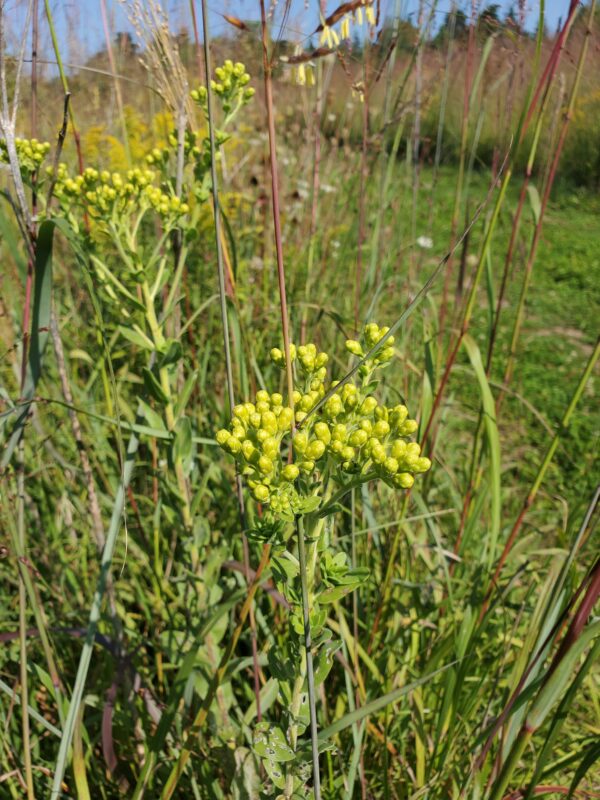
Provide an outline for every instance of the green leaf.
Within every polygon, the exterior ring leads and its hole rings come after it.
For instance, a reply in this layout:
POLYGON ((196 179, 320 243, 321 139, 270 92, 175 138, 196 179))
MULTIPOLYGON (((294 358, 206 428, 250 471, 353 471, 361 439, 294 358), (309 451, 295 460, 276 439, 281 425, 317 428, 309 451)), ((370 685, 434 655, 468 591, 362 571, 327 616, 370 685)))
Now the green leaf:
POLYGON ((463 342, 479 384, 489 453, 489 482, 491 490, 491 527, 487 552, 488 559, 490 566, 495 557, 495 551, 500 529, 501 499, 501 468, 500 443, 495 412, 495 404, 483 365, 479 349, 475 341, 468 335, 464 335, 463 342))
POLYGON ((181 343, 177 340, 171 339, 167 341, 167 342, 158 362, 159 369, 160 368, 171 365, 178 362, 182 358, 183 350, 181 343))
POLYGON ((131 343, 147 351, 154 352, 155 348, 153 342, 136 326, 133 328, 128 328, 124 326, 119 326, 118 329, 121 335, 131 343))
POLYGON ((193 444, 191 423, 188 417, 182 417, 177 424, 175 441, 173 445, 173 456, 174 460, 181 460, 185 465, 191 457, 193 444))
POLYGON ((270 727, 268 722, 263 721, 257 724, 255 728, 253 748, 257 755, 266 760, 275 763, 283 763, 291 761, 295 758, 295 753, 289 745, 283 731, 280 727, 270 727))
POLYGON ((541 214, 541 203, 539 194, 537 189, 534 184, 529 183, 527 187, 527 191, 535 223, 538 224, 541 214))
POLYGON ((150 405, 140 398, 137 399, 144 412, 145 418, 151 427, 168 433, 166 426, 162 418, 150 405))
POLYGON ((174 410, 174 415, 176 420, 181 416, 186 407, 194 387, 198 379, 199 374, 199 370, 194 370, 188 377, 175 403, 174 410))
POLYGON ((160 403, 166 405, 168 401, 168 398, 154 373, 149 368, 145 367, 141 369, 144 380, 144 384, 148 394, 160 403))
POLYGON ((395 702, 400 698, 411 693, 415 689, 427 683, 434 677, 452 666, 458 662, 454 661, 447 665, 426 675, 411 683, 390 692, 372 701, 361 706, 356 710, 345 715, 341 718, 337 720, 319 733, 319 745, 324 744, 335 735, 358 722, 364 718, 381 710, 391 703, 395 702))
POLYGON ((44 221, 39 228, 36 246, 36 254, 33 301, 31 319, 31 330, 27 372, 22 395, 27 402, 23 405, 16 420, 12 433, 5 447, 0 466, 4 467, 8 464, 19 441, 28 416, 35 390, 42 373, 42 362, 49 336, 52 309, 53 265, 53 235, 55 227, 53 221, 44 221))

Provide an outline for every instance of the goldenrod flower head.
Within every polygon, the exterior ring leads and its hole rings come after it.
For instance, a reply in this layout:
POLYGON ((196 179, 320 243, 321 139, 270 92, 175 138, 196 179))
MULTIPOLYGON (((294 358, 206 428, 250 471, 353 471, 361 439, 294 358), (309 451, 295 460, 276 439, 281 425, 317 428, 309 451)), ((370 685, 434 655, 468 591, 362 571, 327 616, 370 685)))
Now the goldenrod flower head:
MULTIPOLYGON (((401 403, 389 408, 379 402, 369 391, 371 373, 386 361, 376 358, 388 350, 393 354, 393 349, 386 346, 365 364, 361 383, 326 381, 327 354, 318 350, 314 343, 297 346, 290 344, 290 357, 296 364, 296 387, 293 393, 295 411, 284 405, 282 394, 259 390, 253 403, 240 404, 234 407, 230 428, 219 431, 216 437, 220 446, 235 458, 255 498, 266 505, 276 514, 291 514, 297 501, 297 482, 316 479, 326 469, 334 480, 343 484, 345 474, 364 475, 366 481, 378 476, 393 488, 409 489, 414 481, 414 476, 430 469, 431 461, 422 455, 420 445, 406 438, 418 428, 417 421, 409 419, 407 407, 401 403), (293 433, 292 424, 300 427, 293 433)), ((379 343, 390 329, 370 322, 363 331, 362 341, 351 340, 349 350, 359 356, 379 343)), ((270 351, 271 362, 285 369, 285 354, 279 347, 270 351)))

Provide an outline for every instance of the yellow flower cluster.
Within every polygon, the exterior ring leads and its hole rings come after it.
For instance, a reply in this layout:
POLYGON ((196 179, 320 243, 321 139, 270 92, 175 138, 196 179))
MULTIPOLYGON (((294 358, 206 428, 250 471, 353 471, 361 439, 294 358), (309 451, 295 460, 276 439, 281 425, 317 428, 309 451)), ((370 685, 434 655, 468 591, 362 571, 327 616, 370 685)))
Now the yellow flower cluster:
MULTIPOLYGON (((164 219, 171 222, 189 212, 189 206, 177 197, 161 190, 154 184, 155 172, 138 168, 127 171, 124 175, 118 172, 100 171, 93 168, 86 168, 82 174, 70 177, 65 164, 60 164, 57 171, 54 194, 66 207, 80 202, 93 217, 104 218, 116 212, 120 214, 152 208, 164 219)), ((52 176, 53 169, 49 168, 48 173, 52 176)))
MULTIPOLYGON (((27 139, 15 138, 15 147, 20 167, 22 171, 32 173, 37 170, 44 160, 50 149, 50 144, 47 142, 40 142, 36 139, 27 139)), ((8 163, 9 160, 6 142, 4 140, 0 142, 0 163, 8 163)))
MULTIPOLYGON (((247 103, 253 97, 255 92, 253 88, 244 89, 250 81, 250 76, 245 70, 244 64, 240 62, 234 63, 227 58, 222 67, 218 67, 215 71, 216 80, 211 80, 211 87, 213 91, 227 102, 247 103)), ((207 101, 207 89, 201 86, 191 92, 192 99, 204 108, 207 101)), ((224 108, 227 113, 231 107, 227 108, 224 104, 224 108)))
MULTIPOLYGON (((235 407, 230 428, 218 431, 217 440, 221 447, 235 458, 256 500, 269 505, 275 512, 287 509, 293 501, 294 491, 291 484, 300 476, 328 470, 339 483, 345 474, 364 475, 366 480, 379 476, 394 488, 407 489, 414 484, 414 475, 425 472, 432 466, 430 460, 422 456, 419 444, 407 440, 418 428, 417 422, 409 417, 407 408, 400 404, 389 408, 379 403, 368 390, 369 377, 375 367, 387 362, 393 355, 392 336, 380 352, 366 364, 362 387, 348 381, 336 392, 337 380, 325 385, 327 354, 318 350, 314 344, 290 348, 290 358, 296 364, 303 390, 296 389, 293 394, 294 410, 284 404, 280 393, 258 392, 255 403, 246 403, 235 407), (292 453, 281 451, 285 438, 292 439, 292 453), (291 438, 292 420, 299 428, 291 438), (324 402, 319 402, 333 390, 324 402)), ((371 347, 389 330, 370 323, 365 329, 364 342, 371 347)), ((285 367, 285 354, 276 347, 271 352, 271 360, 281 368, 285 367)), ((353 342, 349 349, 353 352, 363 348, 359 342, 353 342)))

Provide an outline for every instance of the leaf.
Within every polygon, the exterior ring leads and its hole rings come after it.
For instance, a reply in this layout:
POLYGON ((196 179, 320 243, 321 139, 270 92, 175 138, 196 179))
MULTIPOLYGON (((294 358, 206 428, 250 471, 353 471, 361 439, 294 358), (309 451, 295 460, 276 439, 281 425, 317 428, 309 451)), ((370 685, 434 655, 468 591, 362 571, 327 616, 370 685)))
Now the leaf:
POLYGON ((151 427, 169 433, 162 418, 150 405, 140 398, 137 399, 144 412, 145 418, 151 427))
POLYGON ((457 663, 458 662, 454 661, 449 664, 434 671, 411 683, 390 692, 372 701, 361 706, 354 711, 347 714, 330 725, 319 733, 319 746, 326 744, 328 740, 338 733, 353 725, 364 718, 381 710, 391 703, 396 702, 399 698, 411 693, 414 689, 427 683, 434 677, 457 663))
POLYGON ((155 348, 152 342, 137 326, 134 328, 128 328, 124 326, 118 326, 118 329, 121 335, 130 342, 142 349, 154 352, 155 348))
POLYGON ((334 655, 341 648, 341 642, 337 641, 332 641, 322 645, 315 660, 314 671, 314 680, 316 688, 325 681, 332 667, 334 655))
POLYGON ((254 751, 262 758, 273 763, 283 763, 291 761, 295 758, 295 753, 289 745, 282 729, 276 726, 270 727, 268 722, 261 722, 256 725, 255 730, 253 746, 254 751))
POLYGON ((166 346, 158 361, 159 368, 171 365, 178 362, 182 358, 183 352, 182 344, 177 340, 171 339, 167 341, 166 346))
POLYGON ((541 214, 541 202, 537 188, 533 184, 529 183, 527 187, 527 191, 535 223, 538 224, 541 214))
POLYGON ((483 365, 479 348, 473 339, 468 334, 463 337, 463 342, 479 384, 489 453, 489 482, 491 490, 491 529, 487 553, 490 566, 495 557, 495 551, 500 529, 501 499, 501 469, 500 444, 495 412, 495 404, 483 365))
POLYGON ((580 764, 575 772, 571 783, 569 787, 569 792, 566 800, 570 800, 573 796, 578 786, 582 780, 589 771, 596 761, 600 760, 600 740, 599 740, 589 745, 584 752, 580 764))
POLYGON ((168 401, 168 398, 154 373, 149 368, 146 367, 142 368, 142 372, 145 387, 149 395, 162 404, 166 405, 168 401))
POLYGON ((21 409, 14 426, 13 431, 6 445, 0 464, 2 468, 8 464, 21 437, 28 415, 37 384, 42 373, 42 362, 49 336, 52 310, 53 262, 53 243, 54 223, 48 220, 41 223, 36 244, 36 256, 30 344, 29 349, 27 374, 22 394, 26 402, 21 409))
POLYGON ((177 424, 176 435, 173 447, 173 455, 174 461, 180 461, 187 465, 191 457, 193 444, 191 423, 188 417, 182 417, 177 424))
POLYGON ((527 716, 526 725, 527 730, 537 730, 543 723, 547 715, 565 688, 577 661, 585 649, 596 636, 600 635, 600 621, 590 625, 571 646, 556 667, 540 691, 527 716))
POLYGON ((174 409, 174 415, 176 420, 181 416, 186 407, 194 387, 198 379, 199 371, 195 369, 188 377, 176 401, 174 409))
POLYGON ((297 499, 294 504, 294 510, 297 514, 304 515, 309 514, 317 510, 321 501, 320 497, 314 495, 312 496, 297 499))

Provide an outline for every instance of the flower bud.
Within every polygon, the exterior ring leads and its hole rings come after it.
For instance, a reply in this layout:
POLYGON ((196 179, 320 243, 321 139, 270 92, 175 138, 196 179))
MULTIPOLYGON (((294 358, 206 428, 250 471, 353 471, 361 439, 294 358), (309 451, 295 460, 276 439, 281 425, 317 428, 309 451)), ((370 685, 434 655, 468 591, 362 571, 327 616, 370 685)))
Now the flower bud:
POLYGON ((364 355, 363 350, 359 342, 356 340, 348 339, 345 344, 347 350, 354 355, 360 357, 364 355))
POLYGON ((313 471, 315 466, 314 461, 310 460, 308 460, 300 462, 299 467, 302 471, 308 474, 309 473, 313 471))
POLYGON ((285 431, 290 429, 293 419, 293 413, 291 408, 287 407, 283 407, 277 419, 278 427, 279 431, 285 431))
POLYGON ((316 461, 322 457, 325 451, 325 444, 321 441, 317 439, 309 444, 306 450, 305 456, 308 458, 316 461))
POLYGON ((406 436, 413 434, 418 428, 418 424, 416 421, 417 420, 407 419, 401 427, 399 433, 406 436))
POLYGON ((364 445, 367 441, 369 437, 366 431, 360 429, 353 432, 349 438, 349 444, 355 447, 360 447, 364 445))
POLYGON ((288 464, 282 470, 281 474, 284 480, 291 482, 297 479, 299 474, 299 467, 295 464, 288 464))
POLYGON ((379 420, 373 427, 373 435, 378 438, 382 439, 389 434, 390 430, 390 425, 384 420, 379 420))
POLYGON ((294 451, 300 454, 304 453, 308 445, 308 438, 307 434, 303 431, 298 431, 295 435, 293 439, 293 447, 294 451))
POLYGON ((255 412, 251 413, 249 420, 251 426, 256 429, 260 428, 261 424, 261 415, 255 411, 255 412))
POLYGON ((402 473, 398 473, 394 476, 393 481, 394 485, 398 487, 398 488, 409 489, 413 486, 414 482, 414 478, 412 474, 404 472, 402 473))
POLYGON ((256 449, 253 444, 248 438, 242 442, 242 452, 244 457, 249 463, 253 457, 256 453, 256 449))
POLYGON ((235 455, 241 452, 242 447, 241 443, 239 439, 231 436, 227 442, 225 446, 229 453, 235 455))
POLYGON ((369 396, 365 398, 360 407, 360 413, 364 415, 368 415, 372 414, 377 407, 377 401, 373 396, 369 396))
POLYGON ((426 457, 421 457, 416 460, 413 468, 416 473, 423 473, 428 471, 431 467, 431 460, 426 457))
POLYGON ((403 459, 406 451, 407 444, 403 439, 398 439, 393 442, 391 450, 392 456, 397 459, 403 459))
POLYGON ((271 437, 262 442, 262 448, 264 455, 272 459, 275 459, 279 453, 279 444, 277 439, 271 437))
POLYGON ((322 422, 317 422, 314 427, 314 432, 318 439, 322 441, 326 445, 330 443, 331 437, 331 432, 329 427, 326 423, 322 422))
POLYGON ((216 436, 216 440, 218 444, 222 447, 226 444, 229 439, 231 435, 230 432, 225 429, 222 429, 217 432, 216 436))
POLYGON ((266 430, 272 435, 276 433, 278 429, 278 419, 272 411, 268 410, 261 414, 261 427, 266 430))
POLYGON ((399 466, 398 462, 395 458, 391 457, 387 457, 383 465, 386 472, 390 475, 394 475, 397 473, 399 466))
POLYGON ((258 460, 258 467, 263 475, 267 475, 272 472, 274 467, 273 462, 269 457, 262 455, 258 460))
POLYGON ((343 442, 347 439, 347 428, 345 424, 341 423, 336 423, 332 428, 332 435, 333 439, 343 442))
POLYGON ((276 392, 271 395, 270 399, 272 406, 281 406, 283 402, 283 398, 281 394, 276 392))
POLYGON ((269 403, 270 399, 270 397, 267 391, 263 390, 259 390, 256 395, 256 400, 261 402, 265 402, 269 403))
POLYGON ((355 449, 350 446, 346 446, 342 449, 341 456, 344 460, 349 462, 353 460, 355 456, 355 449))
POLYGON ((256 500, 260 502, 266 502, 269 498, 270 495, 268 487, 262 484, 257 485, 253 491, 253 495, 256 500))

